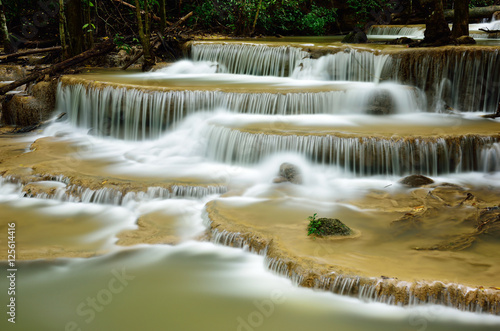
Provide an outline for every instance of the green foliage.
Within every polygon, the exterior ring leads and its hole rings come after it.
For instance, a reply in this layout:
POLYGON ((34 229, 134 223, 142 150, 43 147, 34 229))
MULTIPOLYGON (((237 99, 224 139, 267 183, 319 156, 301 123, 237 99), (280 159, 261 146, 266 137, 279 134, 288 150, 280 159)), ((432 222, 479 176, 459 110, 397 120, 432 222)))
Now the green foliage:
POLYGON ((308 236, 312 235, 310 234, 322 235, 322 233, 320 231, 321 225, 322 225, 320 220, 316 219, 317 213, 314 213, 313 216, 310 216, 308 217, 309 223, 307 230, 308 230, 308 236))
POLYGON ((95 25, 91 23, 88 23, 83 25, 82 29, 85 30, 86 33, 90 33, 94 31, 96 29, 95 25))
MULTIPOLYGON (((118 49, 122 50, 122 49, 126 51, 128 55, 129 53, 130 55, 131 47, 131 46, 124 41, 124 37, 117 34, 116 34, 113 40, 118 49)), ((138 41, 135 37, 134 40, 134 41, 138 41)))
POLYGON ((490 6, 495 5, 495 0, 470 0, 469 7, 471 8, 475 7, 479 7, 490 6))
POLYGON ((349 8, 353 10, 356 14, 357 19, 360 26, 370 21, 375 20, 386 12, 388 12, 398 6, 399 1, 393 0, 347 0, 347 4, 349 8))
POLYGON ((202 0, 191 3, 184 8, 184 12, 194 11, 197 25, 202 28, 211 29, 218 26, 226 32, 238 34, 250 34, 258 9, 259 11, 254 32, 268 35, 279 34, 308 34, 316 35, 328 33, 329 24, 335 22, 336 9, 332 8, 330 4, 326 7, 317 3, 313 0, 261 0, 215 0, 202 0))
POLYGON ((335 15, 336 11, 332 9, 329 10, 323 7, 318 7, 313 4, 311 12, 306 15, 302 18, 302 23, 304 27, 310 30, 312 34, 319 35, 324 34, 327 26, 331 23, 335 22, 335 15))

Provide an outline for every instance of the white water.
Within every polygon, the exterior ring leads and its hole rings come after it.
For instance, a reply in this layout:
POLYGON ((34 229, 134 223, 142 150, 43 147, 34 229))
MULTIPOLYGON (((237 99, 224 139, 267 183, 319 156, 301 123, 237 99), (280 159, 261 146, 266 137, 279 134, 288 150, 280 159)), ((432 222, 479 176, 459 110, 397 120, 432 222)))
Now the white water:
MULTIPOLYGON (((425 98, 418 90, 391 83, 378 84, 362 83, 338 82, 327 87, 340 90, 325 92, 249 93, 210 91, 184 91, 150 92, 133 89, 107 87, 86 89, 83 85, 60 86, 58 92, 58 106, 61 112, 67 110, 71 124, 92 130, 92 135, 109 136, 130 140, 143 140, 149 138, 158 138, 171 126, 175 127, 177 123, 190 114, 221 109, 238 113, 247 113, 275 115, 367 113, 381 111, 389 113, 412 113, 422 111, 425 98), (379 98, 381 105, 370 110, 371 105, 379 98)), ((235 76, 233 80, 245 83, 248 78, 235 76)), ((316 81, 306 81, 306 86, 316 84, 316 81)), ((300 88, 297 84, 294 88, 300 88)))
MULTIPOLYGON (((372 288, 362 288, 357 299, 297 288, 298 274, 289 280, 268 272, 269 267, 279 275, 284 265, 238 249, 225 248, 211 243, 190 242, 205 231, 203 215, 205 203, 227 191, 241 196, 230 198, 237 202, 287 200, 310 204, 311 212, 349 198, 361 198, 372 191, 403 192, 407 189, 396 183, 402 174, 417 172, 432 174, 437 183, 448 182, 468 187, 485 186, 500 187, 498 142, 488 138, 464 137, 451 146, 442 138, 407 143, 395 137, 389 139, 340 137, 351 130, 376 126, 404 125, 410 132, 412 124, 432 130, 464 125, 461 116, 420 113, 425 109, 419 89, 379 81, 387 67, 395 64, 389 57, 366 52, 339 53, 319 60, 306 59, 299 68, 303 54, 291 47, 231 46, 206 45, 193 49, 194 57, 205 61, 181 63, 152 74, 153 79, 191 80, 206 83, 216 79, 258 86, 258 81, 286 88, 328 87, 334 90, 311 93, 238 93, 196 90, 167 92, 105 88, 87 90, 80 84, 59 89, 59 110, 69 113, 68 121, 51 125, 41 135, 66 143, 76 151, 71 156, 77 170, 81 161, 104 165, 103 172, 137 178, 154 176, 159 183, 189 178, 191 185, 177 185, 171 191, 155 185, 138 192, 125 192, 104 187, 96 190, 75 186, 70 178, 56 177, 37 185, 55 188, 55 193, 26 197, 22 185, 9 178, 0 180, 0 208, 17 209, 20 223, 30 220, 42 230, 33 237, 46 238, 46 243, 60 245, 65 236, 53 236, 47 227, 55 222, 59 229, 73 233, 74 242, 85 242, 106 253, 99 257, 20 262, 19 285, 19 328, 47 330, 64 329, 71 321, 86 330, 130 330, 162 328, 176 330, 333 330, 497 330, 500 324, 498 316, 469 313, 412 300, 413 306, 405 308, 364 301, 391 302, 391 298, 376 297, 372 288), (144 244, 128 249, 115 245, 121 231, 134 229, 140 217, 152 216, 175 220, 173 228, 182 243, 177 246, 144 244), (90 297, 99 295, 113 277, 112 271, 124 269, 134 278, 102 311, 94 311, 96 318, 86 322, 89 313, 78 312, 78 307, 90 297), (272 184, 282 162, 296 163, 304 175, 304 185, 272 184), (373 93, 388 94, 398 116, 366 116, 366 105, 374 104, 373 93), (273 305, 273 313, 262 312, 257 305, 270 300, 277 292, 287 299, 273 305), (221 72, 285 76, 292 74, 289 78, 272 78, 225 75, 221 72), (76 220, 97 225, 97 229, 77 231, 76 220), (283 134, 251 132, 254 128, 273 130, 283 134), (333 135, 315 136, 316 130, 333 131, 333 135), (353 80, 349 82, 327 82, 331 79, 353 80), (338 65, 346 65, 350 70, 339 69, 338 65)), ((356 282, 356 277, 339 279, 333 284, 315 284, 321 289, 333 286, 338 293, 347 294, 356 282)), ((471 72, 486 68, 480 63, 470 70, 465 60, 455 68, 463 81, 471 72)), ((222 230, 213 241, 223 243, 228 237, 222 230)), ((499 121, 473 119, 482 123, 495 123, 499 121)), ((3 277, 0 286, 5 289, 7 280, 3 277)), ((420 67, 419 78, 427 76, 420 67)))

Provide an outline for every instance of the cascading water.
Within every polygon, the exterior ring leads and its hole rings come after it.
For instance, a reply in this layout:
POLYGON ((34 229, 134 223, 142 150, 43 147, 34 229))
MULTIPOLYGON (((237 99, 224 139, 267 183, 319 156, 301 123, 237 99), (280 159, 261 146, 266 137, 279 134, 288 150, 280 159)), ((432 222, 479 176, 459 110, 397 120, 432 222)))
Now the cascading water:
POLYGON ((460 111, 472 111, 495 112, 500 101, 500 87, 498 83, 500 79, 500 53, 498 49, 458 50, 451 48, 427 52, 418 51, 401 53, 395 61, 394 70, 394 77, 401 83, 419 87, 427 93, 431 109, 440 110, 435 108, 441 100, 438 99, 440 88, 443 81, 448 80, 450 85, 449 94, 445 96, 448 106, 460 111))
POLYGON ((249 44, 228 44, 194 43, 191 48, 191 58, 195 61, 210 61, 218 63, 218 72, 225 73, 229 73, 267 76, 265 75, 278 76, 286 76, 295 68, 302 59, 309 56, 309 54, 297 48, 288 46, 270 47, 265 45, 249 44))
POLYGON ((401 36, 419 39, 424 37, 425 27, 417 26, 418 27, 406 26, 384 26, 374 25, 369 28, 367 32, 367 36, 401 36))
MULTIPOLYGON (((338 45, 333 53, 314 59, 300 47, 250 44, 194 42, 190 53, 195 62, 185 61, 150 74, 132 74, 137 83, 106 83, 64 78, 58 90, 58 110, 68 113, 68 121, 51 124, 24 153, 13 147, 16 157, 0 182, 0 211, 23 226, 24 236, 32 225, 48 224, 72 233, 71 244, 44 242, 46 235, 35 234, 41 241, 26 249, 30 258, 71 257, 54 263, 24 263, 23 268, 32 271, 21 276, 23 311, 35 312, 40 302, 30 303, 25 293, 36 290, 41 298, 54 291, 59 306, 47 328, 57 329, 69 318, 86 323, 75 311, 93 293, 103 298, 102 284, 109 284, 110 269, 130 275, 122 297, 127 304, 139 301, 135 311, 147 313, 157 308, 145 293, 159 293, 167 310, 187 316, 191 322, 173 322, 168 313, 161 323, 173 329, 214 329, 205 322, 213 314, 226 318, 229 306, 234 316, 225 320, 223 329, 249 329, 257 310, 251 300, 263 308, 274 297, 269 287, 280 288, 287 296, 287 304, 272 306, 276 313, 258 327, 264 330, 296 330, 343 324, 328 317, 342 307, 353 317, 344 324, 348 330, 361 316, 371 323, 360 323, 357 329, 404 329, 420 309, 437 310, 436 306, 407 308, 379 306, 369 301, 400 305, 438 304, 473 312, 500 313, 494 274, 498 273, 495 239, 474 242, 474 248, 466 252, 440 251, 432 240, 447 238, 447 233, 486 225, 477 221, 489 201, 483 196, 473 197, 473 188, 497 190, 500 154, 497 120, 485 119, 458 111, 494 111, 498 102, 499 58, 497 50, 477 51, 454 50, 437 53, 367 51, 338 45), (306 237, 307 216, 315 213, 334 216, 352 225, 355 235, 338 240, 306 237), (413 189, 397 183, 399 176, 418 173, 433 176, 435 184, 413 189), (281 181, 281 164, 291 162, 302 172, 298 184, 281 181), (306 326, 288 322, 297 313, 310 317, 302 308, 308 299, 319 308, 306 326), (351 301, 328 294, 297 290, 293 284, 356 297, 351 301), (69 304, 57 289, 62 283, 80 292, 69 304), (438 105, 456 108, 456 114, 426 114, 438 105), (241 250, 220 247, 210 243, 184 242, 202 238, 241 250), (473 284, 480 278, 481 289, 454 284, 464 279, 473 284), (291 243, 293 253, 306 252, 300 257, 285 254, 286 243, 291 243), (358 276, 356 267, 342 268, 349 261, 371 276, 358 276), (317 299, 336 307, 323 313, 317 299), (388 319, 370 316, 373 311, 385 311, 388 319), (203 300, 203 309, 192 308, 193 300, 203 300), (64 164, 51 176, 49 165, 64 164), (439 279, 443 274, 454 278, 448 283, 439 279), (190 317, 194 314, 203 318, 200 325, 190 317), (142 246, 124 250, 121 246, 138 244, 142 246), (400 323, 393 320, 397 313, 405 320, 400 323), (80 209, 61 217, 77 204, 80 209), (100 229, 82 228, 88 222, 100 229), (81 234, 75 233, 74 225, 82 226, 81 234), (416 247, 426 237, 428 246, 416 247), (317 325, 319 316, 326 318, 323 325, 317 325), (442 265, 450 270, 434 272, 442 265), (266 268, 285 278, 268 274, 266 268), (273 239, 272 229, 280 231, 273 239), (489 260, 481 259, 485 250, 489 260), (412 279, 426 279, 418 284, 412 279), (213 302, 223 302, 213 309, 213 302)), ((479 327, 497 329, 498 317, 467 314, 439 306, 441 315, 428 322, 428 329, 479 327)), ((134 321, 124 315, 123 306, 112 304, 93 323, 94 329, 113 329, 109 321, 120 321, 125 329, 134 321)), ((25 329, 36 328, 29 320, 24 320, 25 329)), ((160 319, 151 318, 149 329, 160 319)))
POLYGON ((389 55, 376 55, 371 52, 361 52, 347 49, 343 52, 339 52, 335 54, 326 55, 317 59, 305 59, 301 61, 299 66, 293 70, 292 77, 296 79, 312 79, 342 81, 362 81, 379 83, 382 77, 388 76, 387 72, 391 66, 391 59, 389 55))
POLYGON ((488 137, 468 136, 454 137, 450 139, 442 138, 412 138, 386 139, 362 137, 353 138, 328 135, 319 136, 315 135, 280 135, 244 132, 221 127, 215 125, 208 128, 207 134, 209 143, 207 147, 207 156, 214 160, 227 163, 246 164, 256 163, 276 153, 291 152, 297 152, 314 161, 323 164, 330 164, 342 167, 346 172, 361 176, 366 176, 383 174, 388 175, 402 175, 416 173, 431 175, 447 173, 476 171, 494 166, 498 156, 498 144, 492 145, 497 139, 488 137), (245 146, 244 150, 239 146, 245 146))
POLYGON ((144 91, 140 89, 133 89, 116 87, 85 87, 81 84, 69 85, 60 85, 58 89, 58 100, 59 108, 68 112, 71 123, 76 126, 92 129, 95 136, 110 136, 131 140, 141 140, 160 137, 169 127, 173 127, 185 117, 200 111, 211 111, 223 109, 238 113, 244 113, 268 115, 331 114, 354 113, 386 113, 412 113, 421 111, 424 106, 424 98, 419 90, 394 84, 383 84, 379 85, 346 83, 338 86, 336 90, 327 92, 279 93, 247 93, 212 91, 144 91))
MULTIPOLYGON (((448 48, 443 50, 424 51, 414 50, 405 50, 395 54, 386 54, 343 47, 338 47, 335 54, 326 55, 317 59, 310 59, 308 55, 294 61, 295 65, 288 75, 299 79, 308 78, 359 81, 397 81, 404 84, 418 87, 425 91, 429 100, 433 102, 430 106, 430 111, 434 111, 437 103, 436 94, 442 81, 446 79, 450 79, 452 86, 449 106, 460 111, 472 111, 495 112, 500 101, 500 87, 497 83, 500 79, 500 52, 494 48, 480 48, 476 50, 448 48)), ((233 72, 238 72, 256 70, 261 63, 250 56, 235 63, 233 72)), ((194 43, 192 47, 196 49, 197 54, 203 54, 203 49, 207 47, 207 52, 216 46, 212 44, 194 43)), ((230 58, 231 51, 225 51, 222 45, 218 45, 217 57, 230 58)), ((244 53, 248 52, 255 46, 239 44, 238 49, 244 53)), ((215 56, 194 56, 195 60, 215 61, 215 56)), ((280 53, 281 62, 286 58, 286 53, 280 53)), ((259 47, 271 47, 259 45, 259 47)))

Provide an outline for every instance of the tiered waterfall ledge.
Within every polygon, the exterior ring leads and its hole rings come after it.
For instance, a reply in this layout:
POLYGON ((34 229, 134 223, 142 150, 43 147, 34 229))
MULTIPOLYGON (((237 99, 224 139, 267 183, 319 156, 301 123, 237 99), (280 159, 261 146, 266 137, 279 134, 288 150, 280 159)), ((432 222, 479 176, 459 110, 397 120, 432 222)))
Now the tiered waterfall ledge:
POLYGON ((498 263, 500 243, 495 235, 499 233, 500 222, 484 231, 477 230, 478 223, 484 221, 483 216, 498 207, 498 190, 480 188, 466 188, 444 183, 431 185, 416 189, 402 189, 390 192, 386 189, 374 190, 364 198, 348 198, 335 201, 315 201, 293 196, 295 184, 277 184, 273 194, 252 199, 245 194, 230 193, 207 204, 205 216, 211 239, 214 243, 243 248, 265 256, 269 269, 291 279, 300 286, 322 289, 341 294, 398 305, 411 305, 421 303, 441 304, 467 311, 500 314, 500 286, 497 275, 500 271, 498 263), (307 235, 308 216, 315 212, 321 217, 338 218, 358 233, 355 237, 315 238, 307 235), (459 242, 463 245, 450 245, 459 242))

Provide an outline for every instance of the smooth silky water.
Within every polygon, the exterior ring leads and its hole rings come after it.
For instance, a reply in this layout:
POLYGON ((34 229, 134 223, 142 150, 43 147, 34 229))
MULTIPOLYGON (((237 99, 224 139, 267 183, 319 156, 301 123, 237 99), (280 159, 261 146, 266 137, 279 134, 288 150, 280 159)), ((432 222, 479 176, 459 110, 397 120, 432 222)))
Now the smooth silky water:
MULTIPOLYGON (((305 59, 302 47, 292 50, 286 45, 271 52, 264 39, 259 49, 246 49, 237 42, 224 53, 224 44, 199 43, 192 46, 192 58, 151 73, 92 72, 64 80, 58 91, 58 112, 66 112, 68 118, 23 139, 3 136, 0 168, 4 177, 0 183, 1 228, 6 231, 8 222, 17 223, 18 261, 17 325, 21 329, 51 330, 79 328, 83 330, 144 329, 193 330, 332 330, 496 330, 500 325, 499 317, 435 305, 399 307, 297 287, 296 282, 269 272, 265 258, 242 249, 223 247, 206 241, 206 206, 216 206, 220 215, 262 233, 280 237, 293 254, 316 258, 320 264, 333 264, 372 277, 396 277, 405 281, 421 280, 457 283, 471 286, 498 287, 498 237, 488 236, 463 251, 421 251, 414 248, 430 246, 472 229, 464 218, 476 210, 471 206, 429 216, 419 228, 390 226, 408 211, 437 208, 433 201, 426 205, 428 189, 408 189, 396 182, 411 169, 434 176, 437 185, 448 182, 465 189, 439 195, 440 188, 432 187, 434 194, 454 205, 467 191, 473 191, 483 206, 498 204, 500 149, 498 143, 499 121, 480 118, 500 96, 489 94, 487 100, 469 100, 461 108, 455 94, 438 86, 431 94, 420 84, 401 84, 386 78, 396 60, 387 54, 354 50, 313 60, 305 59), (355 157, 362 137, 372 140, 374 152, 405 139, 414 142, 416 135, 427 148, 414 163, 419 166, 397 167, 403 154, 390 152, 367 168, 367 151, 362 161, 355 157), (355 237, 338 240, 311 239, 306 236, 307 215, 339 217, 355 230, 355 237), (282 162, 295 163, 303 172, 303 185, 272 183, 282 162), (314 146, 327 135, 337 142, 335 157, 325 158, 326 150, 314 146), (438 113, 443 110, 433 98, 438 94, 437 101, 454 102, 453 114, 438 113), (443 156, 461 154, 446 165, 443 156), (240 62, 228 62, 232 53, 240 62), (447 137, 459 143, 439 142, 447 137)), ((297 46, 323 42, 327 48, 329 40, 296 39, 297 46)), ((7 280, 2 278, 0 287, 7 288, 7 280)), ((2 302, 7 302, 6 292, 2 291, 2 302)))

